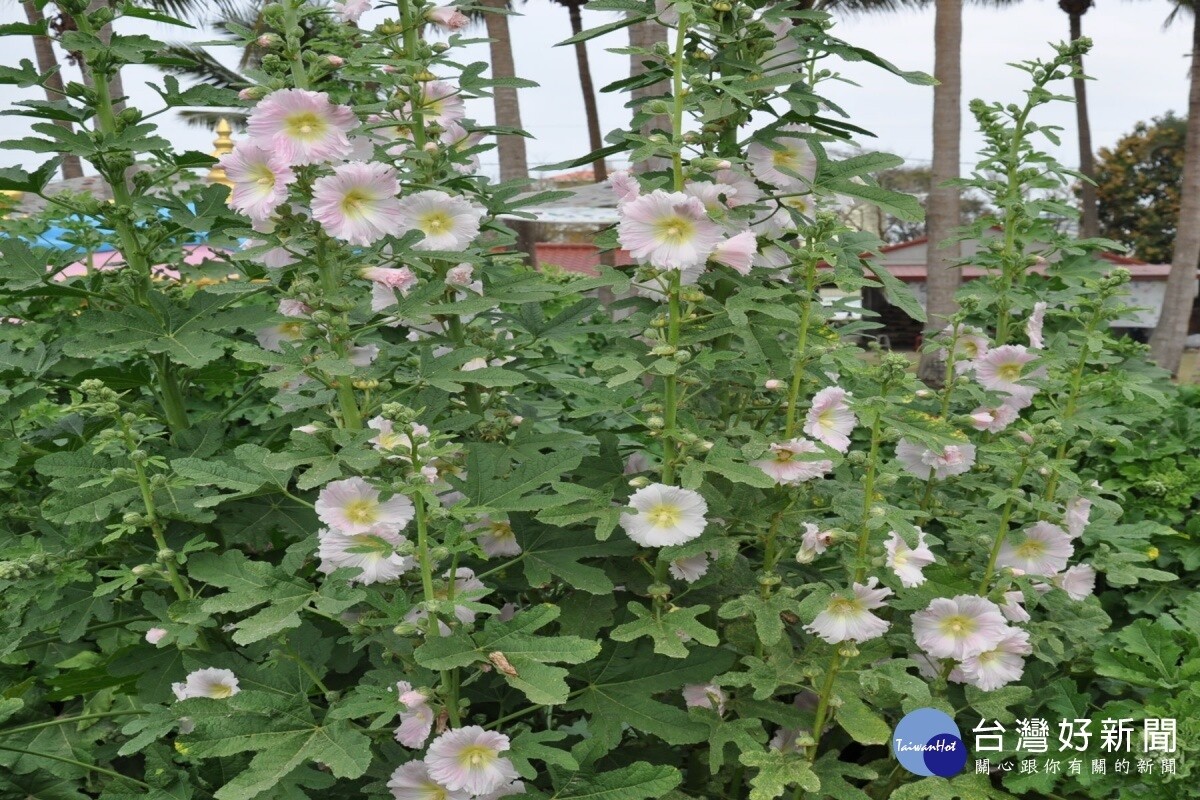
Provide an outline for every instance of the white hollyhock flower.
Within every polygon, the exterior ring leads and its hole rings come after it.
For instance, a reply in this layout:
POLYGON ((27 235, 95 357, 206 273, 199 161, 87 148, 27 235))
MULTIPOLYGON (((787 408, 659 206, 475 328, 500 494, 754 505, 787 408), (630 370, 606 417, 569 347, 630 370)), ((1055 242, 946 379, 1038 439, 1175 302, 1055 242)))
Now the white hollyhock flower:
POLYGON ((968 443, 959 445, 948 445, 937 451, 903 438, 897 444, 896 457, 906 471, 921 479, 927 479, 931 476, 939 480, 969 471, 975 461, 976 453, 974 445, 968 443))
MULTIPOLYGON (((476 612, 467 606, 456 602, 460 600, 476 600, 488 591, 486 585, 476 577, 474 571, 469 568, 461 567, 455 571, 453 582, 455 605, 454 614, 458 621, 466 625, 472 624, 476 617, 476 612)), ((404 621, 415 625, 428 617, 428 612, 421 608, 415 608, 406 614, 404 621)), ((444 600, 449 599, 449 580, 451 575, 448 570, 443 576, 447 582, 435 586, 435 599, 444 600)), ((447 637, 452 631, 445 623, 438 620, 439 634, 447 637)))
POLYGON ((400 201, 400 231, 404 233, 415 230, 424 234, 424 238, 413 245, 416 250, 459 251, 466 249, 478 235, 484 211, 463 197, 450 195, 445 192, 434 190, 426 190, 409 195, 400 201))
POLYGON ((975 362, 976 379, 985 388, 1009 394, 1022 394, 1030 392, 1032 388, 1018 382, 1029 375, 1023 374, 1024 366, 1038 357, 1022 345, 1005 345, 990 350, 975 362))
POLYGON ((1022 592, 1018 590, 1004 592, 1004 602, 999 606, 1001 611, 1005 618, 1011 622, 1026 622, 1030 620, 1031 616, 1025 609, 1023 605, 1024 601, 1024 596, 1022 592))
POLYGON ((225 699, 240 693, 239 682, 235 674, 228 669, 212 668, 205 668, 188 673, 184 682, 172 683, 172 690, 177 700, 203 697, 214 699, 225 699))
POLYGON ((392 581, 415 566, 415 559, 397 554, 396 549, 407 540, 386 526, 380 526, 367 532, 350 534, 334 529, 324 528, 318 531, 318 556, 321 560, 318 570, 327 575, 339 568, 358 568, 361 574, 350 580, 365 585, 392 581))
POLYGON ((1077 538, 1082 535, 1088 524, 1090 518, 1091 500, 1085 497, 1080 496, 1072 499, 1066 505, 1064 517, 1064 524, 1069 535, 1073 539, 1077 538))
POLYGON ((1026 331, 1029 341, 1029 347, 1035 350, 1043 348, 1044 344, 1043 337, 1043 332, 1044 318, 1048 305, 1045 301, 1039 301, 1034 304, 1032 313, 1026 322, 1026 331))
POLYGON ((145 632, 145 640, 152 645, 156 645, 166 636, 168 632, 166 629, 159 627, 153 627, 145 632))
POLYGON ((696 538, 702 534, 706 524, 707 503, 699 493, 688 489, 660 484, 653 484, 637 490, 629 499, 629 505, 636 513, 620 515, 620 523, 631 540, 645 547, 659 547, 679 545, 696 538))
MULTIPOLYGON (((974 369, 978 360, 988 352, 990 345, 990 341, 984 331, 972 326, 963 326, 958 329, 953 355, 944 348, 938 352, 943 360, 953 357, 955 373, 962 375, 974 369)), ((954 337, 954 326, 948 326, 941 332, 940 337, 948 341, 954 337)))
POLYGON ((911 588, 922 585, 926 580, 921 570, 934 562, 936 558, 925 542, 925 533, 917 527, 918 539, 917 547, 910 549, 901 536, 895 531, 889 531, 889 539, 884 543, 887 554, 887 566, 893 569, 904 587, 911 588))
POLYGON ((1023 673, 1024 657, 1032 653, 1028 632, 1011 627, 994 647, 981 653, 963 659, 959 667, 966 683, 985 691, 992 691, 1002 686, 1019 680, 1023 673))
POLYGON ((822 477, 834 468, 830 459, 809 459, 803 457, 823 452, 816 444, 806 439, 799 438, 784 442, 770 445, 771 457, 751 462, 751 465, 757 467, 781 485, 792 485, 822 477))
POLYGON ((619 206, 618 240, 636 261, 666 270, 680 270, 702 266, 724 237, 720 228, 710 219, 702 202, 681 192, 667 192, 657 189, 619 206))
POLYGON ((686 707, 696 707, 713 709, 720 715, 724 715, 727 697, 721 688, 712 682, 705 684, 691 684, 683 686, 682 693, 686 707))
POLYGON ((508 737, 496 732, 487 731, 479 726, 468 726, 446 731, 430 744, 425 759, 430 777, 452 791, 462 790, 474 795, 483 795, 494 791, 510 783, 519 777, 510 760, 500 755, 511 747, 508 737))
POLYGON ((690 583, 694 583, 700 579, 707 573, 710 563, 710 556, 714 561, 718 554, 714 552, 702 552, 696 555, 678 558, 671 561, 668 567, 669 573, 677 579, 690 583))
POLYGON ((795 134, 807 133, 809 129, 796 125, 787 125, 768 135, 774 146, 757 141, 751 143, 747 149, 747 160, 755 177, 767 184, 789 191, 803 191, 811 188, 816 176, 816 161, 806 139, 795 134))
POLYGON ((953 598, 934 598, 926 609, 912 615, 913 634, 917 644, 931 657, 961 660, 995 648, 1010 630, 998 606, 985 598, 972 595, 960 595, 953 598))
POLYGON ((359 476, 329 483, 322 490, 315 505, 316 514, 323 522, 342 533, 351 534, 367 533, 382 527, 395 531, 403 529, 413 518, 415 513, 412 501, 403 495, 395 495, 384 503, 379 501, 380 491, 359 476))
POLYGON ((394 734, 396 741, 408 748, 422 748, 431 733, 434 720, 434 713, 428 702, 428 697, 423 693, 415 690, 408 681, 398 681, 396 687, 400 704, 405 707, 399 714, 400 724, 394 734))
POLYGON ((1049 577, 1061 572, 1074 552, 1069 535, 1058 526, 1042 520, 1026 530, 1022 541, 1015 543, 1007 538, 1000 550, 998 560, 999 565, 1019 570, 1025 574, 1049 577))
POLYGON ((1054 584, 1065 591, 1072 600, 1080 601, 1094 593, 1096 580, 1096 572, 1092 566, 1085 564, 1081 564, 1070 567, 1053 578, 1054 584))
POLYGON ((846 402, 847 392, 840 387, 832 386, 821 390, 814 397, 803 429, 805 433, 840 452, 846 452, 850 445, 849 435, 853 430, 857 422, 856 416, 846 402))
POLYGON ((507 556, 515 556, 521 553, 522 549, 516 538, 511 524, 506 520, 495 520, 485 515, 476 524, 470 525, 468 529, 479 532, 475 540, 479 546, 488 557, 507 556))
POLYGON ((854 583, 849 596, 835 594, 827 605, 805 629, 829 643, 834 644, 846 641, 863 642, 883 635, 891 625, 870 612, 884 606, 884 600, 893 593, 886 587, 876 588, 879 579, 871 577, 866 584, 854 583))
POLYGON ((427 765, 422 761, 411 761, 398 767, 393 773, 387 785, 395 800, 471 800, 472 794, 463 790, 453 791, 435 781, 430 777, 427 765))

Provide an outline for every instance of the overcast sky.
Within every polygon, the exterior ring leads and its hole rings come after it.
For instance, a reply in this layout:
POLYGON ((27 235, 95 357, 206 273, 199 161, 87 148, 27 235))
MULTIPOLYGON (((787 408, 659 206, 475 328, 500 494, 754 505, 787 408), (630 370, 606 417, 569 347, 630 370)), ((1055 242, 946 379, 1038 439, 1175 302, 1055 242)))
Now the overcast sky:
MULTIPOLYGON (((1093 140, 1097 148, 1113 143, 1136 122, 1174 110, 1182 116, 1186 110, 1190 19, 1163 29, 1170 6, 1168 2, 1102 2, 1084 17, 1084 31, 1096 41, 1085 68, 1096 80, 1089 85, 1093 140)), ((518 74, 540 82, 539 88, 521 91, 524 126, 536 137, 529 144, 530 165, 560 162, 587 153, 588 145, 573 48, 549 46, 570 36, 567 12, 547 0, 530 0, 518 7, 524 16, 510 18, 518 74)), ((1047 42, 1067 37, 1067 17, 1052 0, 1039 0, 1001 9, 969 7, 964 14, 964 104, 973 97, 1018 101, 1025 77, 1005 63, 1048 55, 1047 42)), ((901 155, 912 163, 927 163, 930 156, 932 89, 911 85, 872 66, 845 63, 842 73, 860 85, 827 85, 827 94, 849 112, 854 123, 878 135, 863 145, 901 155)), ((929 10, 843 19, 833 33, 853 44, 867 48, 903 68, 933 71, 933 11, 929 10)), ((604 51, 627 44, 627 32, 619 31, 588 43, 597 87, 627 75, 629 58, 604 51)), ((211 150, 212 133, 169 118, 161 120, 162 132, 180 149, 211 150)), ((1068 165, 1076 165, 1074 107, 1060 104, 1041 121, 1064 126, 1064 147, 1056 154, 1068 165)), ((135 104, 158 109, 159 99, 144 83, 156 80, 156 71, 127 67, 124 83, 135 104)), ((623 124, 629 116, 620 97, 600 95, 600 115, 605 131, 623 124)), ((187 39, 191 31, 138 21, 136 30, 167 39, 187 39)), ((10 36, 4 40, 6 64, 33 55, 29 41, 10 36)), ((980 142, 970 119, 964 119, 963 161, 969 165, 980 142)), ((21 151, 0 151, 0 165, 36 165, 41 158, 21 151)), ((38 95, 10 86, 0 86, 0 106, 38 95)), ((4 138, 22 135, 26 126, 20 118, 6 117, 1 128, 4 138)), ((469 115, 483 123, 491 122, 489 101, 475 101, 469 115)), ((21 19, 19 3, 0 4, 0 23, 21 19)), ((584 12, 585 25, 594 26, 617 18, 612 12, 584 12)), ((487 44, 474 45, 462 61, 487 60, 487 44)), ((484 170, 494 167, 494 154, 484 154, 484 170)), ((201 31, 190 38, 208 38, 201 31)))

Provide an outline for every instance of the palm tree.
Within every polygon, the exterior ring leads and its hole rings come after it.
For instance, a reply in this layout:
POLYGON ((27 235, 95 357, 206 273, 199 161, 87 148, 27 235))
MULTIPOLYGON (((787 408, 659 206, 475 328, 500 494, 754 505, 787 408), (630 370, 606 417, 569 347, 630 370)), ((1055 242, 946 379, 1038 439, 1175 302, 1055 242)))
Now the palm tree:
MULTIPOLYGON (((1074 79, 1080 167, 1084 179, 1081 183, 1081 235, 1088 238, 1099 236, 1098 208, 1096 188, 1094 183, 1095 161, 1092 147, 1086 88, 1086 82, 1083 76, 1082 55, 1076 59, 1076 75, 1074 79)), ((1059 0, 1058 5, 1069 17, 1070 41, 1074 42, 1082 36, 1081 25, 1083 15, 1093 6, 1093 0, 1059 0)))
POLYGON ((1150 341, 1151 358, 1161 367, 1175 374, 1179 369, 1196 294, 1196 272, 1200 259, 1200 17, 1193 2, 1179 2, 1167 22, 1171 21, 1181 12, 1191 12, 1193 17, 1193 37, 1187 124, 1184 149, 1184 161, 1180 200, 1180 214, 1171 267, 1161 313, 1150 341))
MULTIPOLYGON (((651 49, 656 43, 667 43, 667 29, 655 19, 648 19, 630 25, 628 29, 630 46, 634 48, 651 49)), ((669 92, 667 82, 663 81, 647 86, 635 86, 630 94, 636 116, 639 103, 643 99, 665 95, 669 92)), ((647 137, 656 130, 670 131, 670 123, 668 115, 656 115, 647 119, 640 127, 639 133, 647 137)), ((666 167, 667 160, 655 157, 635 164, 634 169, 638 171, 657 171, 666 167)), ((630 77, 638 76, 646 72, 645 56, 634 54, 630 54, 630 77)))
MULTIPOLYGON (((58 70, 58 63, 51 38, 47 35, 34 35, 33 40, 35 55, 39 72, 45 76, 44 85, 47 100, 54 101, 63 99, 64 85, 58 70)), ((61 166, 62 175, 65 180, 84 176, 81 161, 77 155, 65 154, 61 166)), ((27 21, 32 25, 44 25, 47 21, 39 5, 31 0, 22 0, 27 21)), ((56 124, 68 131, 74 130, 72 123, 67 120, 54 120, 56 124)))
MULTIPOLYGON (((574 45, 578 66, 581 87, 584 103, 591 150, 598 151, 603 147, 603 142, 596 98, 587 54, 586 41, 576 41, 574 45)), ((551 0, 568 9, 573 36, 578 36, 583 30, 581 15, 581 9, 587 0, 551 0)), ((599 183, 607 179, 607 168, 602 156, 593 163, 594 180, 599 183)))
MULTIPOLYGON (((962 0, 935 0, 935 22, 934 33, 935 55, 934 75, 939 82, 934 88, 931 187, 927 210, 928 251, 926 285, 927 292, 925 338, 945 327, 949 316, 957 310, 955 294, 961 281, 961 269, 958 265, 961 251, 958 241, 948 241, 960 223, 961 201, 959 188, 945 185, 958 177, 960 161, 962 0)), ((943 376, 940 357, 933 351, 921 355, 918 375, 927 382, 939 382, 943 376)))

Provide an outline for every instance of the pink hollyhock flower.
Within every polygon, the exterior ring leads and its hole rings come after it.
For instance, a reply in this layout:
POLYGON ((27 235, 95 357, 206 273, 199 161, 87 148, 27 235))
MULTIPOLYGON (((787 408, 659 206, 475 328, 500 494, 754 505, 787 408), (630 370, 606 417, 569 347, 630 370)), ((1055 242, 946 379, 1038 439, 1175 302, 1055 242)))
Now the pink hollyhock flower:
POLYGON ((470 530, 480 531, 475 541, 487 557, 509 556, 521 555, 522 549, 516 538, 514 531, 510 523, 505 520, 494 520, 486 515, 481 518, 479 522, 469 526, 470 530))
POLYGON ((747 158, 751 171, 756 178, 779 189, 790 191, 802 191, 810 189, 816 177, 816 161, 805 138, 797 135, 810 132, 806 127, 795 125, 788 125, 762 135, 772 142, 773 146, 755 140, 747 147, 747 158))
POLYGON ((701 201, 707 213, 718 217, 724 214, 728 208, 724 198, 733 194, 735 190, 732 186, 706 181, 687 181, 682 192, 701 201))
POLYGON ((414 440, 418 443, 429 438, 429 430, 426 426, 414 423, 408 431, 397 431, 394 426, 394 422, 381 416, 377 416, 368 421, 368 427, 379 432, 376 436, 370 440, 377 450, 394 453, 411 461, 414 440))
POLYGON ((251 141, 276 156, 285 164, 291 166, 316 164, 342 158, 352 149, 346 133, 359 125, 354 113, 348 106, 332 104, 326 94, 300 89, 282 89, 268 94, 255 108, 248 119, 247 130, 251 141))
MULTIPOLYGON (((988 352, 990 345, 990 341, 985 333, 978 328, 970 326, 963 326, 958 329, 958 333, 953 354, 949 354, 946 349, 941 350, 940 354, 943 359, 953 358, 955 372, 960 375, 968 372, 975 368, 977 360, 988 352)), ((954 326, 948 326, 939 335, 948 341, 954 336, 954 326)))
POLYGON ((825 609, 819 613, 810 625, 805 626, 805 630, 832 644, 848 641, 863 642, 883 635, 890 626, 889 622, 881 619, 870 612, 885 605, 884 600, 893 593, 886 587, 876 588, 879 579, 871 577, 866 584, 853 583, 851 596, 834 595, 825 609))
POLYGON ((967 443, 959 445, 947 445, 937 452, 919 444, 903 438, 897 444, 896 457, 906 471, 920 479, 927 479, 931 476, 939 480, 969 471, 975 461, 976 454, 974 445, 967 443))
POLYGON ((1026 332, 1029 339, 1029 347, 1034 350, 1042 349, 1044 345, 1043 334, 1044 317, 1047 309, 1047 303, 1043 301, 1039 301, 1034 304, 1033 310, 1026 323, 1026 332))
POLYGON ((405 708, 399 713, 400 723, 394 734, 396 741, 408 748, 422 748, 431 733, 434 720, 433 710, 428 704, 428 698, 423 692, 415 691, 408 681, 399 681, 396 685, 399 703, 405 708))
POLYGON ((401 201, 400 230, 403 234, 416 229, 424 234, 424 238, 412 246, 419 250, 460 251, 466 249, 478 234, 484 211, 470 203, 467 199, 435 190, 426 190, 409 195, 401 201))
POLYGON ((803 456, 823 453, 816 444, 806 439, 799 438, 769 446, 773 457, 750 462, 752 466, 756 466, 781 485, 792 485, 822 477, 834 468, 830 459, 807 459, 803 456))
POLYGON ((744 231, 726 239, 717 245, 710 257, 712 261, 729 267, 742 275, 748 275, 751 269, 754 257, 757 251, 757 239, 753 231, 744 231))
POLYGON ((401 765, 393 772, 387 785, 395 800, 472 800, 472 793, 465 791, 452 791, 432 779, 429 775, 428 767, 424 761, 411 761, 401 765))
POLYGON ((847 451, 850 445, 849 435, 858 421, 846 402, 847 392, 840 387, 832 386, 821 390, 814 396, 803 430, 807 434, 830 447, 843 453, 847 451))
POLYGON ((395 532, 403 529, 413 517, 415 513, 412 501, 403 495, 396 494, 384 503, 379 500, 380 492, 361 477, 354 477, 328 483, 321 491, 314 508, 320 520, 343 534, 363 534, 376 532, 380 527, 395 532))
POLYGON ((714 709, 719 715, 724 715, 727 697, 719 686, 712 682, 705 684, 691 684, 683 686, 682 693, 686 707, 693 707, 714 709))
POLYGON ((519 780, 515 780, 487 794, 477 796, 474 800, 499 800, 506 797, 526 794, 526 788, 523 782, 519 780))
POLYGON ((156 645, 166 636, 168 632, 166 629, 159 627, 153 627, 145 632, 145 640, 152 645, 156 645))
POLYGON ((395 268, 381 267, 368 267, 361 270, 359 274, 363 278, 372 282, 372 296, 371 307, 373 311, 379 312, 397 304, 395 293, 397 289, 405 298, 418 282, 418 276, 408 267, 395 268))
POLYGON ((461 30, 469 25, 470 19, 453 5, 435 7, 425 12, 425 19, 444 30, 453 31, 461 30))
POLYGON ((1095 589, 1096 575, 1094 568, 1086 564, 1080 564, 1071 567, 1053 577, 1053 583, 1066 592, 1072 600, 1080 601, 1093 594, 1095 589))
POLYGON ((456 266, 448 270, 444 281, 447 286, 467 287, 472 287, 474 278, 474 267, 470 264, 464 263, 456 266))
MULTIPOLYGON (((486 585, 476 577, 474 571, 468 568, 458 568, 454 574, 453 583, 455 600, 476 600, 488 591, 486 585)), ((476 612, 466 605, 456 602, 453 612, 458 621, 466 625, 472 624, 476 617, 476 612)), ((450 594, 449 587, 451 574, 448 570, 442 577, 447 581, 435 587, 435 599, 447 600, 450 594)), ((404 621, 416 624, 428 618, 427 610, 418 607, 413 609, 404 616, 404 621)), ((438 624, 440 636, 449 636, 452 630, 439 619, 438 624)))
MULTIPOLYGON (((415 111, 421 112, 426 123, 435 122, 444 128, 451 124, 461 121, 465 116, 465 105, 459 89, 448 82, 440 81, 430 81, 422 84, 415 111)), ((405 104, 405 110, 410 117, 414 112, 412 102, 405 104)))
POLYGON ((913 635, 918 645, 932 658, 952 658, 960 661, 995 648, 1010 630, 998 606, 985 598, 972 595, 960 595, 953 598, 934 598, 926 609, 912 614, 913 635))
POLYGON ((396 195, 400 191, 395 171, 389 166, 378 163, 350 162, 335 168, 333 175, 320 177, 314 182, 312 207, 313 215, 329 235, 353 244, 366 246, 394 231, 401 221, 400 208, 396 195))
POLYGON ((342 22, 354 24, 358 22, 361 16, 372 8, 372 4, 371 0, 345 0, 342 2, 336 2, 332 4, 331 9, 335 12, 342 22))
POLYGON ((1013 590, 1004 593, 1004 602, 999 606, 1001 611, 1005 618, 1011 622, 1025 622, 1030 621, 1031 617, 1024 607, 1024 596, 1022 592, 1018 590, 1013 590))
POLYGON ((1026 393, 1032 388, 1017 382, 1023 377, 1022 371, 1025 365, 1036 358, 1035 354, 1028 352, 1027 348, 1021 345, 1006 345, 990 350, 976 361, 975 371, 978 382, 985 388, 1006 393, 1026 393))
POLYGON ((669 573, 672 577, 689 583, 693 583, 701 579, 708 571, 711 557, 714 561, 718 553, 714 552, 702 552, 692 556, 682 557, 672 560, 668 566, 669 573))
POLYGON ((1021 403, 1017 402, 1017 398, 1010 396, 998 406, 990 407, 979 407, 970 415, 972 420, 972 427, 978 430, 993 433, 1001 432, 1018 419, 1021 403))
POLYGON ((889 539, 884 543, 887 556, 886 564, 894 571, 904 587, 913 588, 922 585, 926 580, 923 574, 923 568, 935 562, 935 556, 926 544, 924 531, 917 527, 918 540, 916 548, 909 548, 902 537, 895 531, 889 531, 889 539))
POLYGON ((713 175, 716 183, 730 187, 725 196, 725 204, 730 208, 748 205, 758 202, 761 198, 761 192, 755 182, 744 174, 731 168, 717 170, 713 175))
POLYGON ((678 270, 702 266, 723 238, 719 227, 710 220, 701 202, 682 193, 657 190, 622 204, 619 208, 618 238, 622 246, 639 262, 648 262, 656 268, 678 270))
POLYGON ((187 675, 185 681, 172 684, 172 690, 177 700, 203 697, 213 699, 225 699, 240 693, 239 682, 235 674, 228 669, 206 668, 193 671, 187 675))
MULTIPOLYGON (((446 125, 439 137, 440 142, 451 149, 455 154, 462 153, 479 145, 485 136, 483 132, 475 131, 469 132, 458 123, 453 122, 446 125)), ((463 159, 457 159, 452 165, 456 172, 463 174, 472 174, 478 171, 480 164, 478 154, 472 154, 463 159)))
POLYGON ((311 315, 312 311, 311 307, 299 300, 288 298, 280 299, 277 309, 279 314, 286 317, 297 318, 306 318, 311 315))
POLYGON ((706 524, 707 503, 700 494, 692 490, 661 484, 652 484, 636 491, 629 497, 629 508, 635 512, 620 515, 620 524, 631 540, 645 547, 659 547, 679 545, 696 538, 702 534, 706 524))
POLYGON ((232 152, 222 157, 218 162, 233 185, 228 205, 257 222, 267 221, 279 206, 285 202, 288 196, 288 186, 296 181, 296 176, 286 161, 275 151, 265 149, 252 141, 245 141, 238 144, 232 152))
POLYGON ((1010 628, 994 647, 978 654, 963 659, 960 666, 965 682, 984 691, 992 691, 1002 686, 1020 679, 1023 673, 1024 657, 1032 653, 1028 632, 1023 630, 1010 628))
POLYGON ((358 568, 359 574, 350 581, 365 585, 390 582, 417 565, 413 558, 400 555, 395 551, 407 540, 384 524, 363 533, 346 533, 333 529, 323 528, 318 531, 318 556, 321 560, 318 570, 327 575, 340 568, 358 568))
POLYGON ((1065 567, 1074 550, 1069 535, 1058 526, 1041 520, 1025 531, 1024 540, 1015 545, 1010 539, 1004 542, 999 553, 998 563, 1002 566, 1020 570, 1025 574, 1049 577, 1061 572, 1065 567))
POLYGON ((1090 517, 1090 510, 1093 502, 1086 497, 1078 496, 1067 502, 1064 515, 1064 524, 1069 535, 1073 539, 1077 538, 1082 535, 1088 524, 1090 517))
POLYGON ((610 186, 618 202, 618 206, 630 201, 635 200, 640 196, 640 185, 636 178, 626 171, 613 172, 609 179, 610 186))
POLYGON ((834 541, 834 535, 832 531, 821 531, 818 526, 809 522, 804 523, 805 532, 802 536, 802 548, 814 554, 823 554, 834 541))
POLYGON ((292 320, 259 330, 256 334, 256 338, 259 344, 263 349, 273 352, 283 352, 282 343, 299 341, 303 339, 303 322, 299 320, 292 320))
POLYGON ((468 726, 446 731, 430 744, 425 759, 430 778, 452 791, 465 791, 472 795, 483 795, 494 791, 518 778, 518 774, 509 759, 499 755, 511 748, 508 737, 496 732, 488 731, 479 726, 468 726))

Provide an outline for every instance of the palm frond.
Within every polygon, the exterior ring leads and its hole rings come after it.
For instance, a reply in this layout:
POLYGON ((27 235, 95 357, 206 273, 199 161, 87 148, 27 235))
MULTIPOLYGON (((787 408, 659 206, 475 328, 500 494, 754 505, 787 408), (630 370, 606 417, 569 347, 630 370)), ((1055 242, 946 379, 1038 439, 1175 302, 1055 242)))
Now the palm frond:
POLYGON ((165 71, 178 76, 190 78, 198 82, 217 87, 238 90, 250 86, 251 82, 239 73, 223 64, 202 47, 189 44, 175 43, 167 45, 166 52, 170 55, 190 63, 186 66, 173 66, 161 67, 165 71))

